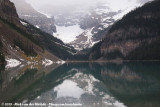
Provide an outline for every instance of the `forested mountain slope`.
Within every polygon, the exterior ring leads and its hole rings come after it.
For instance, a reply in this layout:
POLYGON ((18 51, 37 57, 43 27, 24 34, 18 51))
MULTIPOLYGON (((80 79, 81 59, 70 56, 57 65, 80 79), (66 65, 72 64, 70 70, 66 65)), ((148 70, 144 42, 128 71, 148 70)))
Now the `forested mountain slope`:
POLYGON ((13 3, 8 0, 0 0, 0 63, 5 63, 5 60, 11 62, 16 61, 16 63, 26 62, 30 61, 34 61, 37 63, 50 63, 52 60, 53 62, 62 61, 59 59, 66 59, 69 57, 67 56, 72 56, 71 52, 75 52, 75 50, 71 47, 70 47, 65 44, 60 40, 47 33, 44 32, 25 21, 20 19, 17 14, 16 9, 13 3))
POLYGON ((28 32, 24 22, 20 20, 16 11, 16 9, 13 3, 12 3, 8 0, 0 0, 0 63, 5 63, 7 60, 7 64, 9 63, 13 63, 10 65, 14 66, 15 64, 15 66, 21 63, 27 63, 29 62, 40 63, 42 64, 47 58, 47 61, 51 60, 55 62, 59 61, 60 59, 53 54, 46 50, 42 44, 41 44, 39 39, 34 37, 32 33, 28 32))
POLYGON ((150 2, 141 7, 134 10, 126 15, 120 20, 115 23, 111 28, 108 33, 102 41, 95 46, 93 48, 89 55, 89 59, 91 60, 95 59, 104 60, 118 59, 133 60, 160 60, 160 46, 159 48, 160 40, 160 1, 158 0, 154 0, 156 1, 150 2))
POLYGON ((39 40, 40 44, 49 51, 58 57, 64 60, 73 58, 75 56, 73 56, 76 52, 76 50, 72 47, 64 43, 59 39, 49 34, 42 31, 31 24, 24 20, 21 21, 24 23, 24 24, 27 31, 28 32, 30 32, 33 36, 34 38, 39 40))

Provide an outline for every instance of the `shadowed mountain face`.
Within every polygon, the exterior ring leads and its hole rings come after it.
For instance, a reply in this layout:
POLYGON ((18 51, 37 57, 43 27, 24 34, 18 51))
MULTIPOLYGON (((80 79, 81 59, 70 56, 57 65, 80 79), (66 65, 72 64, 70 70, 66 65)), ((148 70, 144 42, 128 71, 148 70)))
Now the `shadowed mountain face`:
MULTIPOLYGON (((0 3, 0 32, 0 41, 3 47, 3 49, 1 46, 1 53, 4 54, 0 59, 4 59, 4 55, 7 58, 12 59, 10 58, 16 59, 21 62, 25 62, 28 60, 33 60, 29 58, 27 58, 31 56, 38 57, 38 59, 36 59, 42 63, 42 60, 45 60, 45 58, 50 59, 54 60, 52 61, 57 61, 59 58, 65 60, 72 57, 72 53, 74 54, 76 51, 71 47, 65 44, 60 40, 56 38, 49 34, 42 31, 31 24, 24 20, 19 18, 17 14, 16 9, 13 3, 8 0, 1 0, 0 3), (22 58, 23 60, 23 61, 21 60, 22 58)), ((41 22, 40 20, 36 19, 36 21, 41 22)), ((38 19, 39 17, 35 15, 38 19)), ((44 15, 41 16, 45 17, 44 15)), ((22 5, 22 6, 26 7, 23 5, 22 5)), ((38 14, 42 15, 39 13, 38 13, 38 14)), ((34 15, 34 10, 33 13, 34 15)), ((43 20, 42 23, 44 22, 43 20)))
MULTIPOLYGON (((0 0, 0 40, 1 44, 0 51, 1 55, 0 57, 1 61, 5 57, 7 64, 10 64, 10 66, 14 66, 18 64, 36 61, 40 63, 42 63, 46 58, 55 61, 59 60, 58 59, 55 55, 52 54, 43 47, 39 40, 40 38, 35 37, 33 33, 29 32, 27 28, 26 27, 28 24, 24 22, 19 18, 15 7, 13 3, 8 0, 0 0), (32 58, 33 56, 34 58, 34 59, 32 58), (2 56, 3 54, 3 58, 2 56)), ((33 30, 37 28, 33 28, 32 30, 33 30)))
POLYGON ((55 32, 56 32, 56 28, 54 24, 54 17, 48 17, 38 12, 34 9, 33 9, 31 5, 29 4, 24 0, 11 0, 15 5, 19 16, 21 19, 25 19, 26 20, 38 28, 39 28, 44 31, 52 35, 54 31, 55 32))

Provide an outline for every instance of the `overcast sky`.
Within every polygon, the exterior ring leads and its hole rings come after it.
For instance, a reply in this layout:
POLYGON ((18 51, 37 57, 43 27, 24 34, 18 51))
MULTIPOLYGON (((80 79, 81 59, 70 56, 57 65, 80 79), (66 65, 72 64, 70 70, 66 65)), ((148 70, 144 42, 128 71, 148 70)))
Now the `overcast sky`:
POLYGON ((129 6, 133 5, 138 2, 145 2, 150 0, 25 0, 30 3, 31 3, 32 6, 36 8, 38 8, 44 5, 51 5, 55 6, 53 5, 60 6, 79 5, 92 5, 99 2, 105 3, 109 4, 112 9, 114 10, 123 9, 123 7, 129 6))

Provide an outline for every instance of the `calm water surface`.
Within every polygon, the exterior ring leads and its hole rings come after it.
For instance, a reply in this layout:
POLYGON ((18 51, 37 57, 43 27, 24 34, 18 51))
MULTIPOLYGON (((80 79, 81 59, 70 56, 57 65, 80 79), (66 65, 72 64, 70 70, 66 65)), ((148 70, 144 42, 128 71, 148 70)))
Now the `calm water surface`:
MULTIPOLYGON (((48 67, 44 67, 22 66, 11 69, 7 69, 3 70, 1 68, 0 77, 0 102, 3 103, 9 103, 9 102, 13 104, 22 102, 24 104, 29 104, 29 103, 33 104, 37 103, 38 104, 42 103, 47 104, 42 107, 57 107, 50 104, 56 104, 60 107, 71 107, 70 104, 72 104, 72 107, 160 107, 160 63, 154 63, 125 63, 121 64, 107 63, 97 64, 99 63, 79 63, 65 64, 61 66, 57 67, 55 65, 48 67), (61 104, 66 104, 65 106, 61 104)), ((31 107, 40 107, 38 106, 28 106, 31 107)))

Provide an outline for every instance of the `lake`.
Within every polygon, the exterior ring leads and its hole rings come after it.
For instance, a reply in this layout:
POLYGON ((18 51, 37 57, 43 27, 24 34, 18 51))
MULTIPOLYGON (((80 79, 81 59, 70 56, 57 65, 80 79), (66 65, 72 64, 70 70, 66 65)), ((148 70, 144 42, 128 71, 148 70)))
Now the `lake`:
POLYGON ((12 106, 35 107, 96 107, 160 107, 160 63, 156 62, 133 62, 131 63, 71 63, 65 64, 60 66, 54 65, 48 67, 32 66, 22 66, 3 70, 1 66, 0 73, 0 102, 2 106, 12 106))

